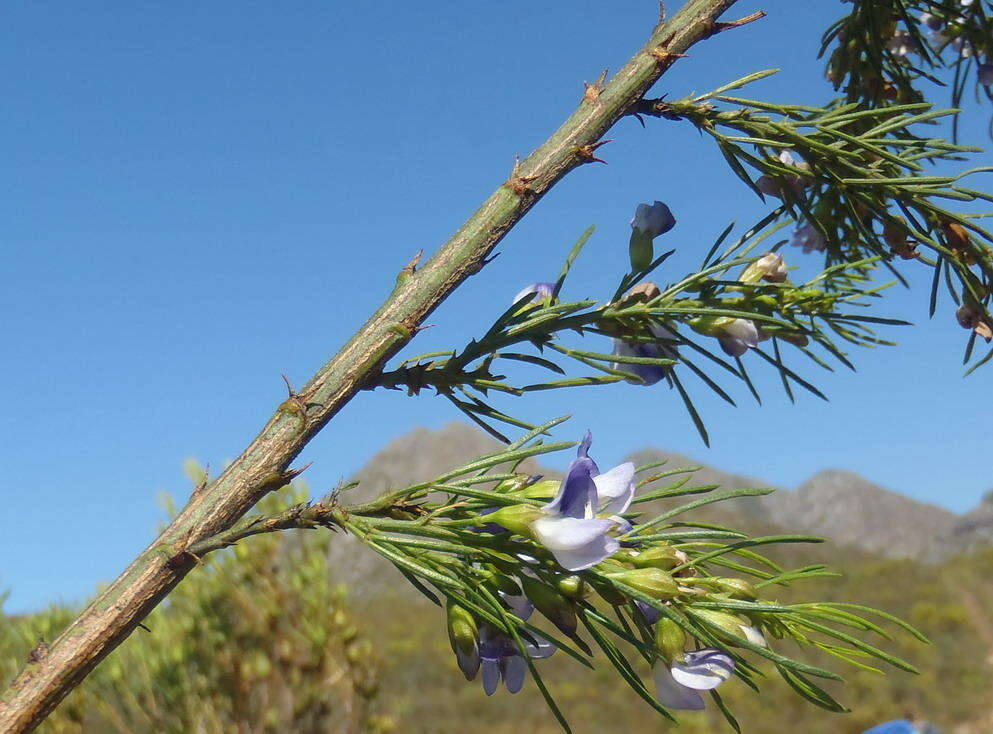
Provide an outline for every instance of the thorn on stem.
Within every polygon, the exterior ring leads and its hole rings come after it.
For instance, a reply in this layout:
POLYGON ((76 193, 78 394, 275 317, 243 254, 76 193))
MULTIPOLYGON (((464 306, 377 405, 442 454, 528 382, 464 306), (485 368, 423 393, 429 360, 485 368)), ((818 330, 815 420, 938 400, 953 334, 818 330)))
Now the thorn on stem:
POLYGON ((298 476, 304 472, 313 465, 313 461, 306 463, 303 467, 296 469, 287 469, 283 474, 284 478, 287 483, 291 481, 298 476))
POLYGON ((595 151, 602 146, 612 141, 612 139, 606 139, 593 144, 578 146, 575 153, 582 163, 589 163, 598 162, 606 164, 608 162, 595 156, 595 151))
POLYGON ((601 93, 605 87, 605 81, 609 70, 605 68, 594 83, 584 82, 584 93, 583 97, 585 101, 592 103, 597 102, 601 93))
POLYGON ((759 10, 748 15, 736 21, 726 22, 714 21, 711 29, 706 35, 706 37, 711 37, 723 31, 743 26, 761 19, 767 15, 764 11, 759 10))
POLYGON ((528 184, 537 179, 537 176, 521 176, 520 173, 521 164, 519 156, 515 156, 515 162, 510 176, 505 184, 517 195, 523 197, 532 191, 528 184))
POLYGON ((401 269, 401 274, 411 275, 415 273, 423 255, 423 249, 418 251, 407 264, 401 269))
POLYGON ((147 626, 143 623, 139 622, 137 626, 141 629, 145 631, 150 634, 152 633, 152 630, 147 626))

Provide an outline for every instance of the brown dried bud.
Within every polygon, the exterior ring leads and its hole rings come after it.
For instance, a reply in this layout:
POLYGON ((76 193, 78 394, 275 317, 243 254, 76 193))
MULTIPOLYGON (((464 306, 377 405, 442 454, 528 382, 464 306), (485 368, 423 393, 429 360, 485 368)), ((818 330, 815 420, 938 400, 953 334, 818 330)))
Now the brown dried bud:
POLYGON ((809 339, 805 334, 799 333, 776 334, 782 340, 799 347, 806 347, 809 343, 809 339))
POLYGON ((993 341, 993 327, 988 316, 979 308, 973 305, 964 304, 957 310, 956 315, 958 322, 963 328, 971 330, 988 342, 993 341))
POLYGON ((639 300, 650 301, 659 296, 661 292, 657 285, 649 281, 645 281, 632 288, 627 294, 627 298, 635 300, 639 300))
POLYGON ((887 221, 884 226, 883 235, 885 240, 890 247, 893 254, 897 255, 903 259, 912 259, 917 256, 916 249, 918 243, 911 241, 908 237, 908 232, 906 228, 903 224, 898 224, 892 221, 887 221))

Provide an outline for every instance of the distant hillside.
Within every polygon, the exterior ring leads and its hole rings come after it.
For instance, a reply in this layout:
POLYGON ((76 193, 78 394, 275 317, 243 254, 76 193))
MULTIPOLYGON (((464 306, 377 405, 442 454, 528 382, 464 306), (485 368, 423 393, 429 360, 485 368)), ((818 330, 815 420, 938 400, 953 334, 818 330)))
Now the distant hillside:
MULTIPOLYGON (((856 474, 837 470, 821 471, 794 489, 782 489, 767 497, 738 500, 711 511, 723 516, 733 515, 738 522, 825 536, 838 544, 896 559, 909 558, 936 562, 961 552, 993 545, 993 493, 988 494, 982 505, 962 516, 933 504, 921 502, 873 483, 856 474)), ((497 442, 477 429, 465 424, 453 423, 437 430, 418 428, 382 448, 353 478, 362 483, 353 493, 356 498, 369 498, 388 488, 427 478, 498 447, 497 442)), ((693 479, 693 484, 718 484, 726 488, 770 487, 769 482, 716 469, 682 455, 647 447, 628 456, 637 465, 667 459, 669 467, 700 466, 693 479)), ((531 460, 524 465, 524 471, 554 476, 557 472, 543 468, 531 460)))

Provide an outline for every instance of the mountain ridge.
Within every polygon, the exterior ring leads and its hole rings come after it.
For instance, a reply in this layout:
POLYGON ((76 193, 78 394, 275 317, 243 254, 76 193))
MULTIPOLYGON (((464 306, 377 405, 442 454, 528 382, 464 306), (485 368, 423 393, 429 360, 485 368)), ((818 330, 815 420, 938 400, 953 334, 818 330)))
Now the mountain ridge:
MULTIPOLYGON (((924 502, 874 483, 856 473, 839 469, 827 469, 817 472, 794 489, 784 488, 744 475, 718 469, 687 456, 650 446, 629 454, 625 459, 641 464, 665 460, 668 467, 699 467, 692 478, 693 484, 718 484, 725 488, 766 487, 778 490, 768 496, 743 498, 720 503, 720 515, 750 524, 823 536, 840 545, 896 559, 913 559, 937 563, 957 553, 993 545, 993 492, 989 492, 975 509, 960 515, 935 504, 924 502)), ((496 441, 473 426, 454 421, 438 429, 418 428, 397 438, 380 450, 351 478, 360 482, 359 488, 351 491, 349 499, 364 500, 400 484, 424 480, 501 446, 496 441)), ((543 467, 531 458, 519 470, 529 473, 559 476, 560 472, 543 467)))

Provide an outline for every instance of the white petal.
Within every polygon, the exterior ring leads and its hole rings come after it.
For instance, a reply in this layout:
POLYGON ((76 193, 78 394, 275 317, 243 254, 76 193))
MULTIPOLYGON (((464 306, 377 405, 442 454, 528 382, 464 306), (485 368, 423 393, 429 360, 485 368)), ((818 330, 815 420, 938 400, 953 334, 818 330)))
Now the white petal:
POLYGON ((767 643, 764 636, 758 628, 748 625, 741 625, 741 630, 745 639, 752 643, 763 647, 767 647, 767 643))
POLYGON ((617 514, 625 512, 630 504, 634 494, 635 486, 633 481, 635 470, 634 462, 626 462, 594 477, 593 481, 596 487, 601 512, 609 514, 617 514))
POLYGON ((536 537, 541 544, 553 552, 557 550, 576 550, 595 542, 598 538, 603 537, 614 524, 611 520, 603 519, 589 519, 558 516, 541 517, 530 525, 536 537))
POLYGON ((665 707, 676 710, 702 710, 705 706, 704 701, 699 693, 676 682, 665 662, 660 659, 653 668, 653 677, 656 687, 658 701, 665 707))
POLYGON ((698 690, 709 690, 717 687, 731 676, 733 664, 728 656, 723 653, 699 657, 699 653, 706 651, 698 651, 698 653, 688 653, 686 662, 674 664, 671 668, 672 677, 682 685, 698 690))

